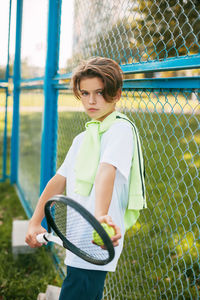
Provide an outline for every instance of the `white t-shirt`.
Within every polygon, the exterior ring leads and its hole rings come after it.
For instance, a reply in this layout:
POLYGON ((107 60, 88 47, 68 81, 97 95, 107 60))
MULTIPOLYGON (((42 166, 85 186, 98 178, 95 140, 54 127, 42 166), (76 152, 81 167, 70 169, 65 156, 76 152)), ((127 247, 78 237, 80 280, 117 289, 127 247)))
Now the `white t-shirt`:
MULTIPOLYGON (((119 246, 115 247, 115 257, 110 263, 104 266, 100 266, 88 263, 67 250, 65 261, 66 265, 79 268, 86 269, 109 271, 115 271, 119 257, 122 251, 125 230, 124 225, 124 214, 127 206, 128 198, 130 172, 134 147, 133 142, 133 133, 131 123, 124 121, 118 121, 111 126, 102 136, 101 141, 100 163, 107 163, 116 167, 116 175, 114 185, 112 198, 108 213, 111 217, 114 223, 120 227, 122 235, 122 237, 119 241, 119 246)), ((67 181, 66 190, 67 196, 77 201, 93 214, 94 214, 95 202, 95 184, 89 196, 85 197, 75 193, 75 172, 74 170, 77 154, 84 137, 85 132, 82 132, 74 139, 72 144, 63 163, 56 173, 66 177, 67 181)))

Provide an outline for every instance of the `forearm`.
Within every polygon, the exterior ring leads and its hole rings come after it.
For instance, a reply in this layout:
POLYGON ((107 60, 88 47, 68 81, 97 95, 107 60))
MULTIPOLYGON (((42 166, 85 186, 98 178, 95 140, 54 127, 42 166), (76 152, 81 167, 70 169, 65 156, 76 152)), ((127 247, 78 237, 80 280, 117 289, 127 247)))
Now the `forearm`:
POLYGON ((66 179, 62 176, 58 174, 56 174, 48 183, 40 197, 36 207, 33 215, 30 221, 31 224, 41 224, 42 220, 44 217, 44 207, 48 199, 57 194, 63 194, 66 184, 66 179))
POLYGON ((113 223, 112 219, 108 214, 109 208, 112 198, 114 184, 116 173, 116 168, 113 166, 109 164, 105 163, 101 163, 98 170, 95 181, 95 216, 100 222, 101 223, 106 223, 114 228, 115 234, 111 239, 113 243, 113 246, 118 246, 119 244, 119 240, 121 237, 121 231, 119 227, 114 223, 113 223))
POLYGON ((45 230, 41 225, 42 220, 44 216, 44 206, 48 199, 57 194, 61 194, 63 193, 65 189, 66 181, 65 177, 62 176, 58 174, 56 174, 48 183, 43 192, 39 200, 33 215, 29 223, 28 229, 25 240, 28 245, 33 248, 41 246, 41 244, 37 241, 36 237, 38 233, 39 234, 43 232, 45 232, 45 230))
POLYGON ((98 170, 95 181, 95 216, 97 219, 108 214, 108 212, 110 204, 112 197, 113 189, 116 173, 116 168, 113 166, 109 164, 105 163, 101 163, 98 170))

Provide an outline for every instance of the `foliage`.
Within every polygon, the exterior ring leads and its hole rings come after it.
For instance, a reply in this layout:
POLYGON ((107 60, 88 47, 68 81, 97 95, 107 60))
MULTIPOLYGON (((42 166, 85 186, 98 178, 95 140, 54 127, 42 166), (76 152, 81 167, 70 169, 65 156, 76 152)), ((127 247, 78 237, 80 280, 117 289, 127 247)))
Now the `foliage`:
POLYGON ((186 55, 190 53, 198 53, 200 39, 198 22, 200 7, 200 2, 197 0, 193 1, 189 0, 183 1, 169 0, 171 1, 149 0, 147 1, 143 0, 138 2, 138 6, 132 8, 131 14, 136 17, 132 19, 130 27, 131 27, 132 37, 135 42, 130 45, 132 49, 135 46, 140 54, 141 60, 162 59, 169 57, 175 57, 181 55, 186 55))
MULTIPOLYGON (((103 27, 105 23, 108 25, 106 30, 96 31, 89 32, 87 36, 83 37, 84 41, 79 52, 75 53, 73 57, 70 61, 70 65, 73 59, 75 64, 79 59, 94 55, 109 57, 121 64, 150 61, 153 60, 161 60, 173 57, 195 54, 199 52, 200 43, 199 26, 199 20, 200 2, 197 0, 172 0, 168 1, 156 0, 132 0, 127 3, 125 0, 119 15, 115 17, 114 23, 106 18, 110 14, 107 10, 103 15, 99 17, 99 26, 103 27)), ((96 14, 93 10, 90 14, 96 14)), ((119 1, 121 6, 123 1, 119 1)), ((95 17, 93 22, 96 22, 95 17)))

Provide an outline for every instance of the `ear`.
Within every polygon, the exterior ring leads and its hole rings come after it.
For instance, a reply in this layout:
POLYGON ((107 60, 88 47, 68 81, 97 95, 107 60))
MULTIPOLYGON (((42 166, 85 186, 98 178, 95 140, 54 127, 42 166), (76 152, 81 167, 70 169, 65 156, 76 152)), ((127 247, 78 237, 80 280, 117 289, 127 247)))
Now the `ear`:
POLYGON ((113 98, 113 102, 117 103, 120 99, 121 98, 122 90, 120 89, 119 88, 114 99, 113 98))

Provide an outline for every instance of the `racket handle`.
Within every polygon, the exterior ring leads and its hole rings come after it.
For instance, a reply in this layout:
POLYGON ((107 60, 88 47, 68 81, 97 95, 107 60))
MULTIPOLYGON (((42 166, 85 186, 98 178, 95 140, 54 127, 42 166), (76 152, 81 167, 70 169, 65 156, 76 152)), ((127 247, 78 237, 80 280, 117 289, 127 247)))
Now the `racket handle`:
POLYGON ((46 233, 40 233, 42 234, 38 234, 36 237, 37 241, 41 244, 45 244, 46 245, 47 244, 47 240, 44 238, 45 234, 46 233))

